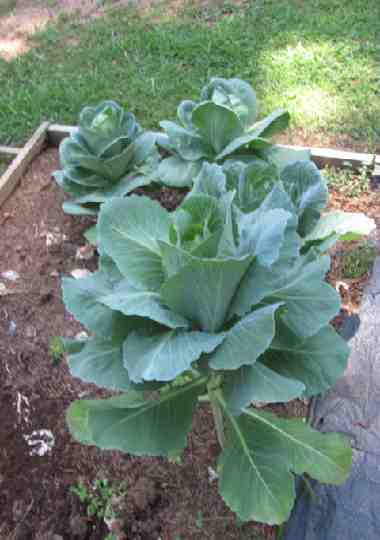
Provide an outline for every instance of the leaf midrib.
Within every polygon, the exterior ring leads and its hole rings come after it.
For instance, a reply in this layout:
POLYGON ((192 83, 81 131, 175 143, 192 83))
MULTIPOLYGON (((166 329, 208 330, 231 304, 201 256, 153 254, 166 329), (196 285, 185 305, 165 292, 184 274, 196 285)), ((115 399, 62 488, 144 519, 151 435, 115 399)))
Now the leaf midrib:
MULTIPOLYGON (((182 387, 169 393, 163 397, 158 400, 153 400, 135 409, 134 408, 135 412, 128 414, 128 416, 111 425, 104 433, 106 433, 110 430, 118 426, 122 426, 123 424, 128 422, 156 407, 161 407, 165 402, 170 401, 176 399, 179 395, 184 394, 199 386, 206 384, 208 377, 206 376, 199 379, 188 385, 182 387)), ((115 408, 113 408, 120 411, 120 408, 115 408)), ((130 409, 126 408, 128 410, 132 410, 130 409)))
MULTIPOLYGON (((157 245, 157 249, 153 249, 152 245, 148 245, 142 241, 138 242, 133 236, 128 235, 125 231, 121 230, 114 225, 110 225, 110 229, 117 233, 122 237, 132 243, 140 247, 143 247, 155 255, 160 257, 161 253, 159 248, 157 245)), ((144 237, 145 236, 152 239, 154 244, 156 244, 156 239, 144 233, 144 237)))
MULTIPOLYGON (((267 420, 263 417, 254 412, 254 409, 244 409, 243 413, 254 418, 258 421, 263 423, 273 430, 278 432, 285 438, 289 439, 295 444, 309 451, 311 451, 329 462, 335 467, 333 468, 339 468, 339 464, 331 460, 328 455, 323 454, 323 453, 312 446, 309 446, 272 423, 267 420)), ((341 468, 342 473, 346 472, 341 468)))

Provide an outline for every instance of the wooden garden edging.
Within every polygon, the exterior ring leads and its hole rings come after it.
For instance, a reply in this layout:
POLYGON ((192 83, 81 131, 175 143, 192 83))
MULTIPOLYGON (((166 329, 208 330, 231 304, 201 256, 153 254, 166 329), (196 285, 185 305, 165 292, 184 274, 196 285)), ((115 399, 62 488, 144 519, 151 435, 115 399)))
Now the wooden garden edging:
POLYGON ((0 206, 3 204, 19 183, 28 166, 32 161, 40 152, 47 142, 47 131, 49 126, 49 122, 44 122, 35 132, 23 148, 19 149, 7 147, 0 147, 1 154, 16 156, 10 164, 6 171, 0 178, 0 206))
MULTIPOLYGON (((56 124, 51 124, 44 122, 35 132, 23 148, 16 148, 4 146, 0 146, 0 155, 13 156, 14 158, 7 170, 0 178, 0 207, 16 187, 31 161, 38 155, 44 146, 49 146, 58 147, 61 141, 70 135, 75 126, 67 126, 56 124)), ((340 168, 350 163, 353 169, 358 169, 364 165, 373 167, 373 176, 380 176, 380 156, 371 154, 360 153, 324 148, 310 148, 311 158, 318 167, 329 166, 340 168)), ((284 145, 283 146, 290 149, 298 149, 305 150, 305 147, 284 145)))

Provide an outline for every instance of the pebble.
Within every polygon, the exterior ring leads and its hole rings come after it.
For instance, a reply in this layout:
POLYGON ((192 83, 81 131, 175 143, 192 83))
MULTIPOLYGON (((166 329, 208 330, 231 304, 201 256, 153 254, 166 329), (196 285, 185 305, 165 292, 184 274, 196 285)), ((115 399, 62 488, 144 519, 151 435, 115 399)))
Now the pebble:
POLYGON ((210 484, 214 482, 214 481, 218 479, 218 474, 210 465, 208 468, 208 472, 209 482, 210 484))
POLYGON ((8 271, 3 272, 0 274, 2 278, 7 280, 10 281, 16 281, 20 276, 17 272, 12 270, 8 270, 8 271))
POLYGON ((7 288, 4 283, 1 283, 0 281, 0 296, 4 296, 8 294, 9 294, 9 292, 7 288))
POLYGON ((81 331, 75 335, 75 339, 78 340, 87 340, 89 336, 87 332, 85 331, 81 331))
POLYGON ((37 336, 37 332, 36 328, 30 325, 27 325, 25 330, 25 334, 27 338, 34 338, 37 336))
POLYGON ((95 253, 95 247, 90 244, 86 244, 86 245, 78 247, 76 251, 76 256, 75 254, 76 259, 81 260, 89 260, 93 258, 95 253))
POLYGON ((8 334, 12 336, 14 336, 15 335, 17 330, 17 326, 15 322, 14 321, 10 321, 10 322, 8 330, 8 334))
POLYGON ((29 455, 32 456, 38 456, 42 457, 50 453, 55 444, 55 438, 53 434, 50 430, 46 429, 34 430, 30 435, 23 435, 24 439, 30 448, 29 455))
POLYGON ((76 279, 81 279, 89 276, 90 275, 90 271, 86 269, 75 269, 71 271, 71 276, 75 278, 76 279))
POLYGON ((46 240, 46 247, 49 248, 56 247, 63 243, 67 238, 67 236, 66 235, 56 231, 52 232, 47 231, 41 233, 41 237, 45 236, 46 240))

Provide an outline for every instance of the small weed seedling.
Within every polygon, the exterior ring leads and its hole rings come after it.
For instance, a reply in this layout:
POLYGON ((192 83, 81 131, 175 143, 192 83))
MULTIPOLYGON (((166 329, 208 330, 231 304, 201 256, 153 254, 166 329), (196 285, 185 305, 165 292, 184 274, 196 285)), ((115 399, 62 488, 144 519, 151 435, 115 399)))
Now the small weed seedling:
POLYGON ((114 492, 113 488, 109 484, 107 479, 96 479, 92 486, 88 487, 81 482, 76 485, 71 487, 70 491, 76 495, 77 495, 82 504, 86 505, 86 512, 88 517, 97 517, 98 519, 102 519, 106 516, 107 508, 110 502, 114 492))
POLYGON ((48 349, 49 356, 53 364, 53 365, 57 366, 59 364, 63 357, 65 351, 64 350, 64 346, 62 341, 60 337, 59 336, 55 336, 50 339, 49 344, 49 351, 48 349))

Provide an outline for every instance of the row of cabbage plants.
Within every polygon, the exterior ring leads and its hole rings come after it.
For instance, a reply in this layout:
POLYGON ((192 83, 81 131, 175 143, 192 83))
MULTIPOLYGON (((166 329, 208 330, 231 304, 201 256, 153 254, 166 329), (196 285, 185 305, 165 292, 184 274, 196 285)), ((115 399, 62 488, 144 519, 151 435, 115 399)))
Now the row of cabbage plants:
POLYGON ((78 127, 60 147, 62 170, 55 173, 57 181, 72 199, 63 206, 67 212, 98 214, 95 238, 99 255, 99 269, 84 279, 63 278, 63 295, 66 307, 89 331, 90 338, 80 341, 64 340, 72 375, 117 393, 106 399, 80 399, 71 405, 66 416, 72 435, 83 443, 140 455, 175 457, 184 450, 197 406, 210 406, 221 450, 217 468, 220 494, 241 519, 277 524, 287 520, 295 498, 294 475, 307 475, 322 482, 337 484, 344 482, 350 471, 351 451, 349 440, 341 434, 319 433, 301 419, 285 419, 274 414, 269 405, 323 393, 345 372, 349 347, 329 323, 340 310, 340 297, 324 278, 331 264, 327 250, 338 240, 350 240, 370 232, 374 224, 362 214, 325 213, 328 196, 326 183, 307 152, 295 152, 272 143, 269 138, 287 127, 290 115, 282 109, 257 122, 256 97, 248 82, 216 78, 203 88, 199 102, 183 101, 177 111, 179 123, 161 121, 162 133, 144 131, 133 116, 111 101, 82 111, 78 127), (130 194, 137 187, 148 189, 161 184, 187 191, 176 211, 168 212, 149 197, 130 194))

